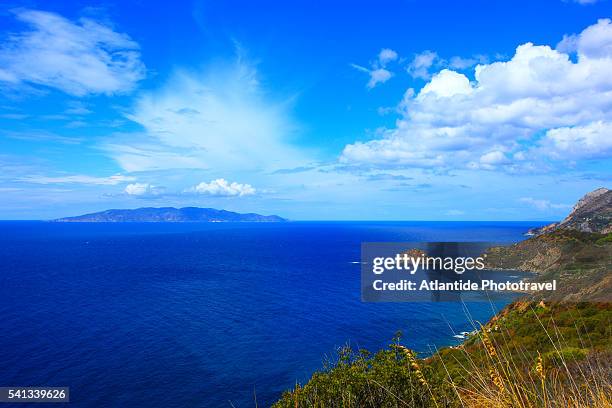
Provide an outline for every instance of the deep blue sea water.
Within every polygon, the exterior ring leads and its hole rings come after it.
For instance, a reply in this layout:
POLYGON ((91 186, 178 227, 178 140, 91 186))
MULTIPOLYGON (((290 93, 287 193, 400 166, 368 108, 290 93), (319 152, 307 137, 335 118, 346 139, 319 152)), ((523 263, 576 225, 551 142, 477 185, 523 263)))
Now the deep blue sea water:
MULTIPOLYGON (((72 407, 230 407, 254 407, 254 393, 260 407, 269 406, 287 388, 306 379, 321 366, 323 357, 348 342, 355 347, 377 350, 387 344, 398 329, 404 333, 403 344, 423 352, 456 342, 451 335, 471 328, 466 312, 459 303, 361 303, 359 268, 361 241, 519 241, 527 229, 538 223, 352 222, 297 222, 273 224, 75 224, 32 222, 0 222, 0 386, 70 386, 72 407)), ((469 303, 471 318, 485 322, 505 301, 494 303, 469 303)))

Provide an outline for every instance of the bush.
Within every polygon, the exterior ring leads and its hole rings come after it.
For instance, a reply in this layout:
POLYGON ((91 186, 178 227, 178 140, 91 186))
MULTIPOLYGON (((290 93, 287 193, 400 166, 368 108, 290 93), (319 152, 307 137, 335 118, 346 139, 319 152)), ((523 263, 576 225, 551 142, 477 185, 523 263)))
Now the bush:
POLYGON ((528 408, 573 406, 577 407, 612 408, 610 374, 605 369, 612 359, 612 334, 610 330, 612 318, 612 304, 577 303, 571 304, 547 304, 531 302, 517 302, 503 310, 496 319, 483 327, 459 347, 445 348, 425 359, 418 359, 414 352, 401 345, 398 335, 386 349, 372 355, 364 350, 354 351, 349 347, 341 347, 336 358, 326 364, 323 370, 314 374, 308 383, 285 392, 274 408, 316 407, 362 407, 366 408, 391 407, 482 407, 509 408, 517 406, 528 408))
POLYGON ((612 233, 610 233, 605 236, 601 238, 599 238, 596 242, 597 245, 603 245, 607 243, 612 243, 612 233))
POLYGON ((559 367, 564 365, 562 364, 571 364, 584 359, 588 355, 588 350, 574 347, 567 347, 557 350, 552 351, 545 353, 542 357, 545 365, 559 367))

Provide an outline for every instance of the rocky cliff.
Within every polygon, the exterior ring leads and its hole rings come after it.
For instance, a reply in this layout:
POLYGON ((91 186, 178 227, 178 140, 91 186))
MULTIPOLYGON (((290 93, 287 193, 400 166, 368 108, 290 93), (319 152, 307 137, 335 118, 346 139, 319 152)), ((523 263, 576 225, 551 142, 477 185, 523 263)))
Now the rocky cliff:
POLYGON ((558 285, 558 291, 546 298, 553 300, 592 301, 612 301, 612 191, 602 188, 585 195, 576 205, 571 212, 563 221, 539 229, 534 237, 507 247, 492 247, 486 252, 487 266, 493 269, 513 269, 534 272, 538 275, 531 280, 538 281, 549 281, 556 278, 558 285))
POLYGON ((612 232, 612 190, 605 188, 600 188, 588 193, 577 202, 568 216, 560 222, 551 224, 544 227, 533 229, 529 231, 532 235, 537 235, 555 230, 564 228, 577 230, 583 232, 606 234, 612 232))

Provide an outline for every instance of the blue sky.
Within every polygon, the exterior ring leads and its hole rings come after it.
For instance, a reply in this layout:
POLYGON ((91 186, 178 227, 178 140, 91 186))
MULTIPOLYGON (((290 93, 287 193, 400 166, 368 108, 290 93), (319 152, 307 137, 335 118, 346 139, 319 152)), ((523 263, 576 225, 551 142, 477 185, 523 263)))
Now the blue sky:
POLYGON ((404 0, 368 2, 209 2, 105 2, 103 6, 88 2, 8 2, 0 10, 0 219, 46 219, 107 209, 152 206, 200 206, 280 215, 294 219, 375 220, 550 220, 562 218, 580 196, 598 187, 610 187, 612 164, 612 16, 611 1, 509 1, 453 2, 404 0))

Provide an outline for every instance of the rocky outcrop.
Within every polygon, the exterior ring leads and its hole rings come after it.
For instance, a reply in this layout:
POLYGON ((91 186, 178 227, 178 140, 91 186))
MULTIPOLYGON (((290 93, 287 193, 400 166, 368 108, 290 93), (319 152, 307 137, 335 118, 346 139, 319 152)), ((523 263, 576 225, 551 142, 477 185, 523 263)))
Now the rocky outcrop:
POLYGON ((576 204, 571 212, 563 221, 538 229, 530 239, 508 246, 490 248, 486 253, 486 266, 491 269, 513 269, 538 273, 532 281, 548 281, 555 279, 558 283, 556 293, 546 295, 548 300, 589 301, 611 301, 612 285, 612 191, 602 187, 586 195, 576 204))
POLYGON ((584 232, 606 234, 612 232, 612 190, 605 188, 600 188, 588 193, 577 202, 568 216, 560 222, 548 225, 544 227, 533 229, 528 232, 529 235, 538 235, 562 228, 572 229, 584 232))

